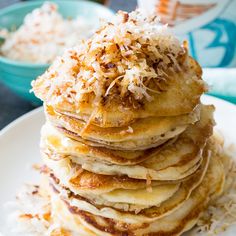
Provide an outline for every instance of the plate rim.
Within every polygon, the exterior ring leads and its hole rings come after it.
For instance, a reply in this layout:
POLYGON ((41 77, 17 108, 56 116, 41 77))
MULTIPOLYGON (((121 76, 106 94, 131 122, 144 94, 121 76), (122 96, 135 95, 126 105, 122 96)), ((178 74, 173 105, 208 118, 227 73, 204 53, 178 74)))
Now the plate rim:
MULTIPOLYGON (((230 106, 234 109, 236 109, 236 104, 233 103, 229 101, 215 96, 211 94, 204 94, 200 97, 202 98, 207 97, 216 101, 217 102, 224 103, 228 105, 226 106, 230 106)), ((209 92, 211 92, 210 90, 209 92)))

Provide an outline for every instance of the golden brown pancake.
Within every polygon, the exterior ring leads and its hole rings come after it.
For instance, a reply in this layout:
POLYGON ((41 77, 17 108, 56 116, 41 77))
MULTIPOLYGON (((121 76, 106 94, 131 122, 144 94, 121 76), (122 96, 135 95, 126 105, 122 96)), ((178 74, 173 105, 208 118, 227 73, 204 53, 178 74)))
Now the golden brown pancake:
MULTIPOLYGON (((138 189, 147 187, 147 180, 128 178, 130 177, 126 176, 112 175, 114 176, 97 174, 82 169, 80 165, 72 163, 69 159, 64 159, 60 161, 53 161, 48 158, 44 155, 43 158, 44 163, 51 169, 55 178, 59 180, 65 186, 77 193, 90 193, 99 194, 111 191, 117 189, 138 189)), ((152 181, 150 186, 159 186, 164 182, 158 181, 152 181)), ((172 183, 172 181, 166 181, 166 183, 172 183)), ((177 180, 173 182, 178 182, 177 180)))
MULTIPOLYGON (((182 203, 188 199, 191 193, 201 182, 207 170, 208 165, 209 161, 209 156, 205 156, 204 161, 201 166, 193 175, 186 179, 176 185, 178 188, 176 191, 172 192, 174 185, 170 185, 166 182, 161 183, 165 186, 167 183, 167 189, 172 195, 167 196, 167 192, 159 191, 158 187, 162 187, 162 185, 155 187, 151 187, 151 192, 147 187, 145 191, 134 190, 125 190, 127 191, 116 190, 98 195, 82 193, 82 195, 77 195, 67 191, 63 191, 63 187, 59 185, 59 183, 53 179, 52 184, 57 191, 64 192, 64 196, 67 200, 75 202, 80 205, 80 209, 90 209, 90 212, 96 215, 100 215, 106 217, 112 216, 115 219, 124 219, 128 222, 138 221, 147 222, 157 219, 165 215, 169 214, 177 208, 181 206, 182 203), (161 197, 163 195, 162 199, 167 198, 157 204, 152 206, 152 199, 161 197), (140 198, 147 201, 146 205, 137 204, 140 198), (115 199, 114 202, 106 200, 108 199, 115 199), (132 214, 125 213, 122 211, 128 211, 132 214), (123 203, 118 201, 126 199, 123 203), (119 210, 120 210, 124 213, 121 214, 119 210), (140 195, 141 192, 144 195, 140 195), (133 197, 130 195, 133 194, 133 197), (117 209, 118 211, 114 210, 117 209)), ((206 152, 205 155, 209 155, 206 152)))
POLYGON ((125 150, 116 150, 110 149, 103 147, 90 146, 87 144, 78 141, 68 137, 64 133, 60 132, 49 123, 48 122, 43 125, 41 132, 41 141, 40 146, 42 151, 48 153, 51 159, 60 160, 69 156, 74 157, 77 159, 81 159, 89 161, 100 162, 108 164, 115 164, 124 166, 129 165, 134 165, 140 163, 158 153, 165 145, 169 145, 176 140, 176 138, 172 139, 164 144, 154 148, 143 150, 137 150, 133 151, 125 150))
POLYGON ((213 106, 202 106, 201 111, 201 119, 193 125, 190 125, 176 140, 150 150, 140 151, 118 151, 118 155, 116 155, 116 151, 103 148, 98 149, 75 141, 66 137, 59 132, 55 131, 50 125, 46 125, 42 130, 42 136, 41 147, 48 155, 48 157, 59 161, 62 158, 70 158, 75 163, 81 165, 83 169, 100 174, 113 175, 127 175, 132 178, 147 179, 147 175, 151 180, 174 180, 183 178, 193 173, 198 167, 201 161, 202 154, 202 150, 207 140, 212 133, 213 125, 214 121, 212 115, 214 109, 213 106), (135 159, 130 160, 130 155, 132 159, 135 155, 143 161, 139 163, 135 163, 135 159), (114 162, 117 156, 118 161, 122 160, 124 165, 115 165, 114 162), (127 161, 130 166, 124 166, 127 155, 129 157, 127 161), (113 160, 113 163, 108 161, 113 160))
POLYGON ((192 193, 189 199, 184 202, 180 207, 170 214, 152 222, 146 223, 141 222, 139 223, 127 223, 127 221, 115 220, 113 216, 109 218, 98 216, 82 210, 64 200, 62 201, 55 198, 53 204, 55 203, 56 207, 60 206, 60 209, 64 209, 59 213, 70 217, 71 223, 78 220, 83 224, 93 231, 98 235, 169 235, 179 235, 183 232, 191 228, 196 222, 200 214, 205 208, 211 196, 217 192, 220 195, 225 176, 223 165, 218 155, 211 157, 210 165, 202 182, 192 193))
MULTIPOLYGON (((190 178, 182 181, 180 186, 178 190, 173 192, 173 195, 169 197, 160 206, 156 206, 150 207, 149 203, 145 206, 138 204, 139 198, 137 194, 137 198, 136 202, 134 199, 133 204, 128 203, 130 199, 130 190, 120 191, 119 189, 108 192, 104 192, 100 194, 96 195, 96 192, 91 192, 87 194, 86 191, 80 193, 75 190, 80 196, 75 194, 69 194, 71 200, 75 202, 74 197, 78 200, 81 209, 87 209, 92 209, 94 214, 98 214, 100 208, 100 215, 105 213, 105 217, 113 216, 113 218, 120 217, 124 218, 128 221, 133 221, 139 219, 143 222, 155 218, 159 218, 164 215, 171 213, 176 208, 181 206, 182 203, 188 199, 191 193, 201 182, 204 176, 208 166, 208 161, 209 155, 215 156, 217 153, 216 145, 214 141, 210 141, 204 152, 205 157, 200 169, 193 174, 190 178), (132 211, 136 212, 140 212, 140 216, 132 215, 122 215, 107 207, 112 207, 112 208, 132 211), (129 200, 125 204, 118 201, 124 199, 125 197, 129 200), (92 208, 88 206, 88 203, 97 205, 97 209, 93 207, 92 208), (107 199, 111 199, 110 203, 107 199)), ((147 193, 143 192, 143 199, 148 198, 149 193, 147 187, 145 192, 147 193)), ((153 192, 153 197, 157 196, 154 190, 153 192)), ((135 191, 133 191, 133 196, 135 200, 135 191)), ((162 182, 164 185, 171 182, 168 183, 162 182)), ((160 186, 157 185, 157 191, 160 186)), ((64 192, 68 193, 69 189, 64 192)), ((139 194, 138 188, 136 193, 139 194)), ((58 185, 58 182, 53 181, 58 185)), ((63 186, 68 187, 68 184, 63 186)), ((81 179, 79 178, 80 183, 81 183, 81 179)), ((105 181, 102 182, 106 185, 105 181)), ((64 184, 61 182, 62 186, 64 184)), ((81 185, 77 185, 78 187, 81 185)), ((153 185, 155 189, 155 185, 153 185)), ((172 191, 171 189, 168 190, 172 191)))
MULTIPOLYGON (((141 150, 131 151, 114 150, 102 147, 98 147, 90 146, 75 140, 69 138, 62 133, 57 131, 53 126, 47 123, 42 127, 41 136, 41 148, 46 151, 50 151, 51 157, 57 160, 61 159, 69 155, 75 158, 82 159, 86 161, 93 161, 107 163, 111 164, 128 165, 132 165, 137 164, 144 161, 144 160, 157 155, 161 150, 169 148, 172 145, 177 143, 182 139, 182 146, 186 139, 191 139, 194 144, 199 145, 201 140, 203 144, 205 139, 211 134, 211 124, 210 119, 204 128, 203 126, 204 124, 199 125, 199 121, 195 125, 190 125, 177 140, 173 139, 168 142, 164 145, 158 147, 145 150, 141 150), (191 134, 187 134, 191 131, 192 127, 201 128, 201 131, 199 130, 200 135, 191 134), (200 138, 201 132, 203 134, 200 138)), ((205 117, 208 109, 208 113, 213 112, 213 108, 209 106, 205 107, 203 106, 201 109, 205 117)))
POLYGON ((70 137, 81 142, 86 143, 92 146, 100 146, 118 150, 142 150, 158 146, 181 133, 186 129, 187 125, 192 124, 199 120, 200 112, 200 105, 192 112, 190 114, 170 117, 151 117, 144 119, 140 119, 136 121, 129 126, 104 128, 93 125, 86 126, 86 122, 64 115, 62 115, 54 111, 52 107, 46 106, 45 110, 47 117, 51 124, 70 137))

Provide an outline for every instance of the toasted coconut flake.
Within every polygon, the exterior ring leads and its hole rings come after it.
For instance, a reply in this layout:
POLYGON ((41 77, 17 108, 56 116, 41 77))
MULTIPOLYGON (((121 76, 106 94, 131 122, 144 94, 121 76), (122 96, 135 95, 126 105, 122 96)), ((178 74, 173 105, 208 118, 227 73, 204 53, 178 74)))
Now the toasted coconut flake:
POLYGON ((39 185, 25 185, 23 189, 18 194, 15 202, 10 202, 5 206, 12 210, 12 212, 9 216, 8 222, 9 226, 9 235, 13 234, 22 235, 33 235, 37 236, 42 235, 47 235, 48 229, 50 227, 51 213, 49 198, 49 196, 45 195, 40 189, 39 185))
POLYGON ((125 96, 133 97, 132 101, 145 99, 151 102, 153 94, 162 92, 160 82, 165 80, 168 85, 168 71, 174 71, 178 72, 181 68, 178 57, 186 53, 179 42, 169 31, 166 26, 160 24, 158 18, 145 16, 139 10, 129 13, 123 12, 119 12, 112 22, 106 22, 101 27, 90 39, 69 50, 61 57, 56 60, 46 73, 41 76, 31 84, 36 95, 47 103, 53 105, 61 104, 63 101, 76 106, 78 110, 80 106, 88 97, 92 99, 93 106, 99 106, 105 98, 107 103, 118 95, 124 98, 125 96))
MULTIPOLYGON (((226 180, 224 191, 222 195, 212 202, 206 211, 202 213, 202 215, 199 220, 196 227, 194 229, 190 234, 191 236, 198 235, 205 235, 203 236, 210 235, 218 235, 226 230, 230 227, 236 225, 236 162, 232 160, 231 164, 232 164, 229 170, 227 175, 226 180)), ((229 158, 233 160, 232 153, 229 156, 228 149, 224 154, 224 158, 229 158)))

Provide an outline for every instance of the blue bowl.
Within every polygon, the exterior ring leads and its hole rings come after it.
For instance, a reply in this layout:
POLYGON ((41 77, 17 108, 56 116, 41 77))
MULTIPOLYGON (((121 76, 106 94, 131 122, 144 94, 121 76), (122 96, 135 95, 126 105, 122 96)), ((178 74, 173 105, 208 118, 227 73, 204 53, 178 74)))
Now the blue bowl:
MULTIPOLYGON (((12 60, 5 57, 0 56, 0 80, 9 88, 17 94, 22 97, 36 104, 40 104, 40 100, 34 96, 34 94, 29 92, 31 88, 31 81, 35 79, 45 71, 49 66, 49 64, 37 64, 21 62, 12 60)), ((66 18, 74 18, 78 16, 82 16, 95 25, 99 24, 99 18, 109 19, 113 16, 113 12, 107 8, 99 4, 93 2, 85 1, 61 0, 50 0, 50 2, 54 2, 58 5, 60 14, 61 14, 66 18)), ((6 8, 0 10, 0 28, 6 28, 10 30, 13 26, 18 28, 23 22, 25 15, 29 13, 34 9, 40 7, 45 1, 38 0, 36 1, 32 1, 21 3, 16 4, 6 8)))

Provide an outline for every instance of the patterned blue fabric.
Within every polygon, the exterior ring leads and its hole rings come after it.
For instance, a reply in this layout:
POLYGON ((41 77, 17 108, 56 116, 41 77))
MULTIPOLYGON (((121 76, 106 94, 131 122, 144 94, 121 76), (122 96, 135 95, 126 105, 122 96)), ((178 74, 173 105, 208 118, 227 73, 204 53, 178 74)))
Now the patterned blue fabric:
MULTIPOLYGON (((193 27, 183 34, 180 34, 179 37, 181 40, 186 39, 189 41, 189 45, 190 53, 203 67, 236 67, 236 0, 224 0, 222 7, 219 11, 215 10, 219 4, 219 0, 214 9, 211 9, 207 12, 201 15, 194 21, 190 23, 193 27), (195 27, 196 23, 199 26, 195 27), (208 22, 207 19, 211 19, 208 22), (204 22, 201 25, 201 21, 204 22)), ((187 25, 183 25, 183 29, 184 27, 187 25)), ((175 32, 178 34, 178 31, 175 32)))
MULTIPOLYGON (((230 66, 230 65, 234 59, 236 52, 236 24, 230 20, 218 18, 219 19, 216 19, 210 23, 204 26, 199 30, 204 30, 206 35, 209 33, 213 35, 214 35, 210 43, 209 43, 203 48, 202 49, 202 54, 206 50, 221 48, 223 50, 222 52, 217 54, 219 58, 219 62, 215 64, 211 64, 211 63, 210 59, 208 64, 203 64, 203 66, 212 67, 223 67, 230 66)), ((200 59, 198 53, 201 53, 197 50, 195 45, 197 44, 198 38, 193 36, 197 34, 197 32, 191 32, 188 34, 190 47, 190 52, 193 57, 201 62, 201 57, 200 59)))

